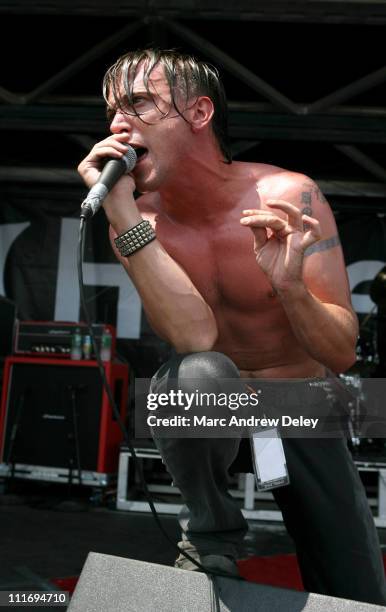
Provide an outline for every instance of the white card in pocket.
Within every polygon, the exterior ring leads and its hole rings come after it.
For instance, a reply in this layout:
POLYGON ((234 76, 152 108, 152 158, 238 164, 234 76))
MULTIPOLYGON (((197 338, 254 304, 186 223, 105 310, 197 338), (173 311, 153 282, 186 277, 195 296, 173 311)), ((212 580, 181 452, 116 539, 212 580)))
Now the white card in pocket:
POLYGON ((290 483, 283 445, 279 434, 277 428, 270 428, 251 433, 251 439, 252 453, 255 472, 255 476, 258 490, 264 491, 287 485, 290 483))

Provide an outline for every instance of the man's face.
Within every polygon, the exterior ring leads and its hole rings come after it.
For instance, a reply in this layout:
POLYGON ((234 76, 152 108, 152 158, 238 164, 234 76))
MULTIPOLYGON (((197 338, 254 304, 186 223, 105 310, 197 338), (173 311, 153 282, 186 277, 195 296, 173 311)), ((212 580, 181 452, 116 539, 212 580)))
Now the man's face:
MULTIPOLYGON (((186 155, 188 140, 190 133, 189 124, 178 114, 171 101, 171 94, 163 70, 162 66, 157 66, 152 72, 148 84, 149 94, 143 81, 143 66, 138 70, 133 83, 132 106, 129 106, 127 98, 122 85, 120 93, 120 102, 122 109, 115 109, 113 97, 110 93, 108 113, 113 116, 110 129, 113 134, 125 132, 129 135, 129 143, 138 150, 138 161, 133 171, 137 188, 141 192, 158 190, 177 170, 177 162, 181 162, 186 155)), ((181 99, 180 103, 182 110, 184 103, 181 99)))

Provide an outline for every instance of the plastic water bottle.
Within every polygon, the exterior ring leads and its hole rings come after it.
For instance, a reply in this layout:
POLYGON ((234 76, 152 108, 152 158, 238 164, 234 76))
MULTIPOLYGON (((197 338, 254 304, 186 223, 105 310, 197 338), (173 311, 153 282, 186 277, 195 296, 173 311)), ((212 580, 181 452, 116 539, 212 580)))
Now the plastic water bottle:
POLYGON ((90 360, 91 356, 91 348, 92 348, 90 335, 85 335, 83 338, 83 358, 86 360, 90 360))
POLYGON ((70 356, 72 360, 81 360, 82 356, 82 338, 81 331, 78 327, 76 329, 72 336, 70 356))
POLYGON ((101 360, 105 362, 109 361, 111 360, 112 338, 109 328, 105 327, 101 338, 101 360))

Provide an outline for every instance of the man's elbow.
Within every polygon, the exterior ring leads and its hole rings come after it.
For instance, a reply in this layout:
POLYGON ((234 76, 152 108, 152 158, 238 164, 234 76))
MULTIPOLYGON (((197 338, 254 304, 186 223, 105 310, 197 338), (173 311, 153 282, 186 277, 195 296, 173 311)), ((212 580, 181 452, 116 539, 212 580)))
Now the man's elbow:
POLYGON ((205 352, 213 350, 218 334, 217 326, 208 326, 208 328, 196 330, 194 333, 185 334, 181 329, 181 334, 176 334, 174 338, 171 339, 171 343, 177 352, 181 353, 196 352, 205 352))
POLYGON ((338 355, 336 357, 333 364, 331 364, 331 368, 334 372, 338 374, 347 372, 356 362, 356 358, 357 358, 355 349, 353 350, 349 350, 343 351, 338 355))
POLYGON ((339 352, 336 356, 339 367, 338 373, 343 373, 350 369, 356 362, 357 358, 356 349, 359 330, 358 319, 353 310, 350 314, 350 322, 351 324, 348 329, 345 339, 340 348, 339 352))

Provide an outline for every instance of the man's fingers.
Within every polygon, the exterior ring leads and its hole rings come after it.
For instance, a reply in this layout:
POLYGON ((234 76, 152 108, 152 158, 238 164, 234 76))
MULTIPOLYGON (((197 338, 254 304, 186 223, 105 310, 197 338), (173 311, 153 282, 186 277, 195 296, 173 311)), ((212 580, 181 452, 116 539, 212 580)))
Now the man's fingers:
POLYGON ((257 214, 262 211, 260 210, 262 209, 246 209, 242 211, 242 214, 247 216, 250 215, 257 214))
POLYGON ((278 233, 286 235, 284 234, 290 233, 290 229, 287 222, 279 217, 272 214, 267 211, 255 211, 248 214, 249 211, 244 211, 242 212, 247 215, 240 219, 240 223, 245 226, 251 227, 251 229, 256 228, 269 228, 278 233))
MULTIPOLYGON (((303 227, 302 222, 302 215, 298 208, 292 204, 290 202, 278 199, 267 199, 266 204, 271 208, 275 208, 287 215, 286 224, 289 224, 293 229, 302 231, 303 227)), ((242 212, 248 218, 255 216, 259 216, 268 215, 273 218, 277 218, 282 219, 269 210, 263 209, 247 209, 242 212)))
POLYGON ((265 228, 257 228, 253 227, 250 229, 252 229, 254 236, 254 250, 256 254, 266 243, 268 239, 267 232, 265 228))
POLYGON ((106 145, 104 146, 99 146, 91 151, 90 157, 104 158, 104 157, 108 158, 112 157, 115 158, 119 158, 123 156, 127 152, 127 148, 124 150, 106 145))
POLYGON ((321 239, 321 231, 319 221, 307 215, 300 213, 296 207, 287 202, 274 200, 275 201, 268 200, 275 206, 279 208, 288 215, 288 219, 290 223, 266 210, 256 209, 249 209, 243 210, 243 216, 240 220, 241 224, 249 228, 253 231, 255 239, 255 249, 261 249, 265 244, 269 237, 270 230, 279 238, 285 238, 286 236, 295 232, 303 234, 300 245, 303 251, 308 247, 321 239))
POLYGON ((302 247, 304 250, 316 242, 321 239, 321 232, 320 225, 319 221, 307 215, 302 215, 303 222, 307 224, 307 231, 305 231, 302 242, 302 247))
POLYGON ((302 215, 299 209, 295 206, 287 201, 282 200, 278 199, 268 199, 266 202, 270 207, 279 209, 280 210, 287 214, 289 223, 297 229, 302 229, 302 215))
POLYGON ((99 157, 97 158, 106 157, 114 157, 118 158, 127 153, 128 141, 128 137, 126 134, 110 136, 103 140, 95 144, 91 150, 88 156, 92 158, 99 157))

